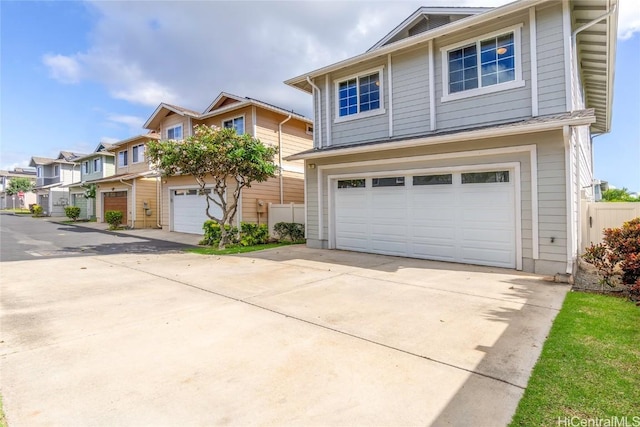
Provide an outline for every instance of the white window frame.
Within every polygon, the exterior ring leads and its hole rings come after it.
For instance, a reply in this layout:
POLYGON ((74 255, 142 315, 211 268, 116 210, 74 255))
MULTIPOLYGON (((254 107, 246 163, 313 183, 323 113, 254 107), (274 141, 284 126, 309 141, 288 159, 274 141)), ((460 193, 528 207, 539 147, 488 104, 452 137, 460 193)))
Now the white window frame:
POLYGON ((523 24, 519 24, 489 33, 453 44, 445 46, 440 49, 441 53, 442 81, 442 93, 441 102, 447 102, 482 95, 493 93, 525 86, 522 70, 522 52, 521 31, 523 24), (480 43, 484 40, 512 32, 514 35, 514 40, 515 80, 484 87, 481 86, 481 54, 480 43), (476 43, 477 49, 478 88, 449 93, 449 85, 448 52, 476 43))
POLYGON ((53 176, 55 177, 59 177, 60 175, 60 165, 54 165, 53 176))
POLYGON ((93 160, 93 172, 100 172, 102 168, 102 159, 100 158, 96 158, 94 159, 93 160))
POLYGON ((128 150, 120 150, 122 151, 118 151, 118 167, 124 167, 128 166, 128 150), (123 152, 124 154, 122 157, 123 161, 121 163, 121 155, 123 152))
POLYGON ((138 144, 131 147, 132 155, 132 164, 144 163, 145 159, 145 144, 138 144), (135 157, 136 155, 135 150, 138 149, 138 160, 136 161, 135 157))
MULTIPOLYGON (((239 132, 239 136, 245 133, 247 133, 246 130, 246 119, 244 114, 242 115, 236 116, 229 118, 223 119, 221 122, 221 128, 225 128, 225 123, 231 121, 233 126, 233 121, 242 118, 243 122, 244 132, 241 134, 239 132)), ((235 126, 232 127, 235 129, 235 126)))
POLYGON ((175 129, 180 128, 181 130, 181 137, 177 140, 181 140, 184 139, 184 129, 182 124, 179 124, 166 128, 166 138, 169 139, 176 139, 174 138, 170 138, 169 135, 169 131, 175 129))
POLYGON ((38 178, 42 178, 43 176, 43 167, 41 166, 37 166, 36 171, 36 177, 38 178))
MULTIPOLYGON (((380 115, 386 113, 384 99, 384 66, 380 66, 375 68, 370 69, 337 79, 333 80, 334 90, 334 112, 335 116, 334 123, 338 123, 369 117, 380 115), (340 117, 339 87, 340 83, 355 78, 365 77, 377 72, 379 73, 380 89, 380 107, 377 109, 340 117)), ((357 84, 358 110, 359 108, 359 84, 357 84)))
POLYGON ((89 172, 89 160, 82 162, 82 173, 84 174, 88 174, 89 172))

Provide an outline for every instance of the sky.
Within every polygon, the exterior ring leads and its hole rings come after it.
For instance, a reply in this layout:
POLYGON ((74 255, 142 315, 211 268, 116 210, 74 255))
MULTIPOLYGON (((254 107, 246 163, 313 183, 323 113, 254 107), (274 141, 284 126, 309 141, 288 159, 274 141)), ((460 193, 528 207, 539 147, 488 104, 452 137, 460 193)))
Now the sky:
MULTIPOLYGON (((348 1, 250 1, 58 1, 0 0, 0 170, 26 166, 32 156, 55 157, 62 150, 89 153, 101 142, 113 142, 144 133, 142 125, 162 101, 202 112, 221 91, 262 100, 312 117, 312 96, 283 84, 284 80, 364 52, 421 6, 496 6, 510 2, 506 0, 348 1)), ((640 0, 620 0, 620 7, 612 133, 595 138, 595 177, 616 186, 640 192, 640 0)))

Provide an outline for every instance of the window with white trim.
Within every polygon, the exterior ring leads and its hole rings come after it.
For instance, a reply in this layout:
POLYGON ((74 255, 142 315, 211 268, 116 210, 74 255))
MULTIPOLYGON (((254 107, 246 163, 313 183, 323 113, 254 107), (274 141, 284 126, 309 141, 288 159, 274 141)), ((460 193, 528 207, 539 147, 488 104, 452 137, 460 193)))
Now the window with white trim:
POLYGON ((37 166, 37 170, 36 168, 37 173, 37 175, 36 173, 37 178, 41 178, 43 175, 43 170, 42 166, 37 166))
POLYGON ((100 172, 101 170, 101 158, 97 158, 93 160, 93 172, 100 172))
POLYGON ((82 163, 82 173, 84 174, 88 174, 89 172, 89 161, 85 161, 83 162, 82 163))
POLYGON ((144 162, 145 158, 145 145, 143 144, 139 144, 132 147, 132 163, 137 163, 144 162))
POLYGON ((127 166, 128 164, 128 150, 118 151, 118 166, 120 167, 127 166))
POLYGON ((443 84, 443 101, 457 99, 524 86, 522 75, 520 56, 520 25, 480 37, 475 40, 469 40, 442 48, 443 84))
POLYGON ((166 129, 166 138, 168 139, 175 140, 179 140, 183 139, 183 128, 181 124, 166 129))
POLYGON ((226 120, 222 122, 222 127, 225 128, 230 128, 235 129, 237 134, 240 135, 244 134, 245 132, 244 120, 244 116, 240 116, 232 119, 226 120))
POLYGON ((58 165, 54 165, 54 177, 56 177, 60 176, 60 166, 58 165))
POLYGON ((358 75, 352 76, 343 80, 336 81, 337 118, 354 118, 361 114, 366 115, 371 112, 384 112, 383 108, 382 83, 382 68, 374 70, 371 70, 358 75))

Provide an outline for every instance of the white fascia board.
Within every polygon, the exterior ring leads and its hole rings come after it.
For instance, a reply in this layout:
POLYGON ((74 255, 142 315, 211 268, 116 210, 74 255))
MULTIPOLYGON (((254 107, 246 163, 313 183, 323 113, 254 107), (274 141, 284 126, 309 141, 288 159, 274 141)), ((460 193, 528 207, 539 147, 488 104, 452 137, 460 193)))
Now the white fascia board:
POLYGON ((211 110, 221 99, 225 97, 227 98, 234 99, 241 102, 246 101, 246 99, 226 92, 221 92, 213 101, 204 111, 202 114, 207 114, 213 111, 211 110))
POLYGON ((481 139, 539 132, 557 129, 561 129, 565 126, 572 126, 589 125, 595 121, 594 118, 589 117, 570 120, 565 120, 551 121, 543 123, 519 126, 507 126, 503 128, 495 129, 484 129, 437 136, 433 136, 402 141, 392 141, 369 145, 364 145, 348 148, 322 151, 300 154, 289 156, 284 159, 288 161, 295 160, 332 157, 376 151, 391 150, 410 148, 461 141, 481 139))
MULTIPOLYGON (((464 18, 446 25, 441 26, 409 38, 403 39, 385 46, 379 48, 344 60, 284 81, 285 84, 295 87, 298 84, 306 82, 307 77, 313 78, 322 75, 354 65, 375 58, 380 57, 399 50, 426 42, 430 40, 459 30, 463 30, 471 26, 478 25, 490 20, 499 18, 511 13, 522 11, 542 3, 548 2, 550 0, 519 0, 490 10, 484 13, 464 18)), ((308 90, 304 92, 310 93, 308 90)))

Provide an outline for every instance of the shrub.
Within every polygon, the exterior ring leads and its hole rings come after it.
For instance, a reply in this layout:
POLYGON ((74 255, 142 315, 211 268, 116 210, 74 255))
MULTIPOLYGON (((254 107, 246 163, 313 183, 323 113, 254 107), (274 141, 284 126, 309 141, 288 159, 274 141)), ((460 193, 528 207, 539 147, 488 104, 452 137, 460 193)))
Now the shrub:
POLYGON ((123 218, 123 213, 120 211, 106 211, 105 214, 105 218, 106 222, 111 226, 109 228, 112 230, 119 228, 122 222, 123 218))
POLYGON ((65 215, 72 220, 75 221, 79 218, 81 211, 80 207, 72 206, 65 206, 64 211, 65 209, 65 215))
POLYGON ((33 204, 29 205, 30 212, 35 216, 42 216, 44 211, 42 206, 38 204, 33 204))
POLYGON ((294 242, 300 241, 304 240, 305 228, 305 224, 295 223, 279 222, 274 225, 274 233, 276 233, 280 239, 287 239, 294 242))
POLYGON ((622 228, 611 228, 605 229, 603 243, 590 246, 582 257, 586 261, 594 265, 602 277, 601 284, 614 287, 617 276, 620 276, 620 281, 628 288, 631 299, 640 301, 640 216, 623 224, 622 228))
MULTIPOLYGON (((206 220, 204 224, 203 223, 204 236, 200 243, 202 245, 214 246, 219 244, 221 238, 220 225, 216 221, 212 220, 206 220)), ((232 244, 237 242, 237 236, 238 232, 237 228, 226 225, 225 228, 229 232, 232 244)))
POLYGON ((269 232, 267 224, 262 224, 246 223, 242 222, 241 225, 240 239, 239 244, 242 246, 251 246, 261 244, 266 244, 269 239, 269 232))

